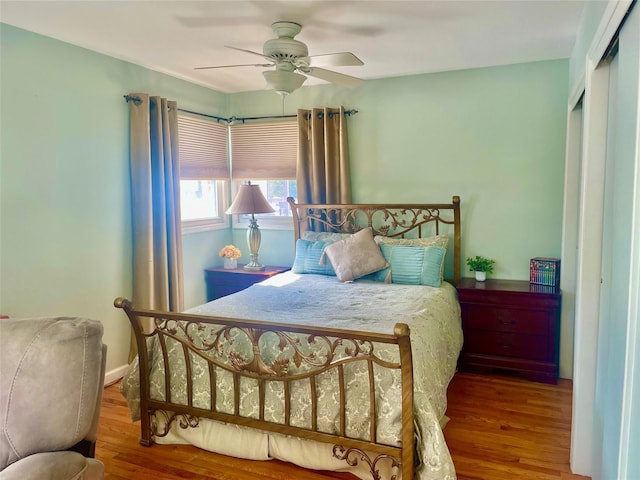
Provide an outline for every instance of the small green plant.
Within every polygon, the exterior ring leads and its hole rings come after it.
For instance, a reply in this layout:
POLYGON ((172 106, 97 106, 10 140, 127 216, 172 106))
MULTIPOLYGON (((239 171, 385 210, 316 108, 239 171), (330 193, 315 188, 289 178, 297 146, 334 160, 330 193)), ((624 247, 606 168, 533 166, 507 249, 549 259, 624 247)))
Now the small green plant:
POLYGON ((495 261, 481 256, 477 256, 473 257, 467 257, 466 263, 469 267, 471 271, 477 272, 481 272, 492 273, 495 261))

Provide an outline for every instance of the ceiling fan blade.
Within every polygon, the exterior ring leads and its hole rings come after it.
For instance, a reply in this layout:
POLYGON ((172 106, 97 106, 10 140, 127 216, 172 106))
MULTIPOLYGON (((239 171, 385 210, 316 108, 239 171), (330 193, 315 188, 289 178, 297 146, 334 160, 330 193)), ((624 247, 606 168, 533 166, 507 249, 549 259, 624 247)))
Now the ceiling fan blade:
POLYGON ((360 86, 363 82, 363 80, 355 77, 332 71, 315 67, 310 67, 304 70, 305 74, 333 83, 349 87, 355 87, 360 86))
POLYGON ((213 66, 198 67, 194 67, 194 70, 215 69, 222 68, 245 67, 271 67, 274 65, 272 64, 237 64, 233 65, 229 65, 213 66))
POLYGON ((360 66, 365 64, 356 56, 350 52, 341 52, 337 53, 309 56, 309 65, 314 66, 360 66))
POLYGON ((230 48, 231 49, 248 53, 262 57, 274 63, 275 63, 273 59, 272 58, 267 56, 260 53, 249 50, 231 46, 225 45, 226 48, 230 48))

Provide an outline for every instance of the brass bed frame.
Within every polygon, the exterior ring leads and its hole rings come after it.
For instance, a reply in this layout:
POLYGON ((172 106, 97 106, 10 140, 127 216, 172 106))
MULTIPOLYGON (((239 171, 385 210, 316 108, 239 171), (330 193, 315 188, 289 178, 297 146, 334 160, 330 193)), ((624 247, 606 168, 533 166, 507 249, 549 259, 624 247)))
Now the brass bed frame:
MULTIPOLYGON (((379 479, 378 462, 390 462, 394 472, 401 471, 403 479, 413 479, 415 466, 412 357, 409 327, 403 323, 396 323, 393 333, 381 334, 339 329, 253 321, 134 308, 129 300, 117 298, 113 304, 124 310, 131 323, 137 341, 140 379, 141 445, 152 446, 154 436, 165 436, 174 422, 182 428, 198 427, 200 417, 331 444, 334 456, 353 466, 361 461, 367 464, 373 479, 379 479), (374 364, 379 368, 399 370, 402 387, 401 438, 397 447, 381 443, 376 440, 377 418, 376 414, 374 364), (344 374, 345 365, 364 361, 369 378, 369 434, 367 440, 348 436, 345 425, 346 409, 344 374), (339 430, 336 434, 319 431, 317 423, 318 393, 316 389, 317 377, 327 372, 337 372, 339 395, 339 430), (167 341, 179 342, 182 348, 186 370, 186 405, 172 400, 171 367, 168 357, 167 341), (290 421, 292 382, 308 381, 311 400, 311 424, 309 428, 292 425, 290 421), (164 401, 150 398, 150 355, 146 345, 152 337, 159 343, 164 367, 164 401), (208 369, 210 392, 210 408, 195 407, 192 374, 194 356, 205 361, 208 369), (276 382, 284 393, 284 423, 278 423, 265 419, 265 390, 270 382, 276 382), (233 378, 234 413, 218 411, 216 407, 216 377, 224 371, 233 378), (259 406, 258 419, 240 414, 240 384, 245 381, 254 382, 258 390, 259 406), (261 353, 261 338, 273 335, 278 339, 281 354, 287 356, 267 364, 261 353), (376 344, 396 345, 398 350, 397 362, 386 361, 377 356, 376 344), (231 332, 253 345, 251 359, 235 350, 231 332), (205 329, 207 333, 206 339, 197 334, 205 329), (305 364, 303 370, 291 369, 305 364)), ((460 278, 460 198, 454 195, 450 204, 377 205, 373 204, 329 205, 295 204, 292 199, 288 200, 292 208, 296 241, 307 229, 349 233, 371 226, 375 234, 395 237, 418 237, 453 232, 453 281, 460 278)))

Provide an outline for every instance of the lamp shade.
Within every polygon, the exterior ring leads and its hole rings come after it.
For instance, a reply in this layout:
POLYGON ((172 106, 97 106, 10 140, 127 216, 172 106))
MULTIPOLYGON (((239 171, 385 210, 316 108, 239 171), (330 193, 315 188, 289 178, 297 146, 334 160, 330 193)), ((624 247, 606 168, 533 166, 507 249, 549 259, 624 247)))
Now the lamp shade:
POLYGON ((275 210, 268 202, 262 193, 259 185, 253 184, 241 184, 237 194, 231 206, 227 209, 226 214, 246 214, 271 213, 275 211, 275 210))

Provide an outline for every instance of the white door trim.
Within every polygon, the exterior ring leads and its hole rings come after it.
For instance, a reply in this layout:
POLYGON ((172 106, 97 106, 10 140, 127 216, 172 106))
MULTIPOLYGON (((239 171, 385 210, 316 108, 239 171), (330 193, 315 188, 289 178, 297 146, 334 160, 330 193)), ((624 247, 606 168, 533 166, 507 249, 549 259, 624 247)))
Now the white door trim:
POLYGON ((593 418, 595 394, 595 381, 599 319, 604 193, 609 71, 607 66, 596 69, 594 63, 590 59, 588 63, 591 71, 587 73, 584 106, 584 129, 580 208, 581 223, 578 227, 578 245, 575 314, 573 407, 570 465, 574 473, 591 476, 592 470, 592 458, 593 418))
POLYGON ((561 325, 560 332, 561 336, 560 343, 562 347, 560 351, 560 369, 559 373, 561 378, 573 378, 573 372, 575 325, 575 306, 578 235, 580 212, 581 147, 583 122, 583 105, 575 104, 568 113, 566 148, 565 175, 563 210, 563 219, 561 259, 561 272, 560 283, 562 291, 561 325))

